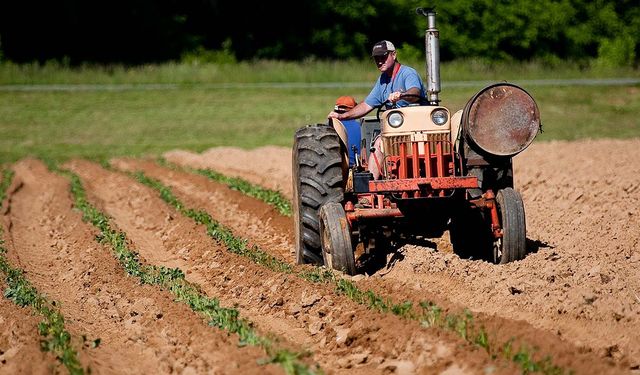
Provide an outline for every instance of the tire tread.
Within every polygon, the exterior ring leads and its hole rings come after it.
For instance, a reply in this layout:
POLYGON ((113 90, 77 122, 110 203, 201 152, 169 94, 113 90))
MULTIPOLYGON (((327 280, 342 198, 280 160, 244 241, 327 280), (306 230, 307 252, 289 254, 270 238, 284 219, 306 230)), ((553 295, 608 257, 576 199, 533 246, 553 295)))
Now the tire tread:
POLYGON ((323 264, 320 236, 319 209, 325 204, 331 202, 342 202, 344 196, 342 164, 343 165, 341 144, 336 131, 330 126, 323 124, 317 124, 300 128, 296 133, 294 139, 293 153, 294 223, 296 227, 296 255, 298 264, 310 263, 319 265, 323 264))

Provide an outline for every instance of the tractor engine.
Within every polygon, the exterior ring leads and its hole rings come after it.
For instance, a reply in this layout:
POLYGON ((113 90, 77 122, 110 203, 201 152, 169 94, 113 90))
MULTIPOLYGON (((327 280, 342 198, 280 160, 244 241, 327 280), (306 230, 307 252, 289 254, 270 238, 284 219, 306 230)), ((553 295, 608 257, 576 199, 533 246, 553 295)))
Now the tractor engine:
MULTIPOLYGON (((381 150, 384 155, 383 179, 387 180, 424 179, 431 179, 423 181, 436 181, 441 178, 459 175, 461 170, 461 160, 455 153, 451 135, 451 125, 449 112, 445 107, 417 106, 388 111, 381 122, 382 143, 381 150)), ((411 194, 405 190, 401 195, 402 198, 416 198, 436 195, 443 196, 448 193, 444 190, 421 189, 415 191, 411 194)))

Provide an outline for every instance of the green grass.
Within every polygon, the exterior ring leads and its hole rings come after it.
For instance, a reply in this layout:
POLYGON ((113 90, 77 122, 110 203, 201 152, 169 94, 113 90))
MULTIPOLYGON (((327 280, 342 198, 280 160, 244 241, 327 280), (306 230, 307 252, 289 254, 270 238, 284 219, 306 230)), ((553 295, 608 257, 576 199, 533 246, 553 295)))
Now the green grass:
MULTIPOLYGON (((77 92, 12 92, 0 91, 0 163, 11 162, 30 155, 61 160, 71 157, 102 158, 121 156, 159 155, 171 149, 186 149, 198 152, 217 146, 234 146, 249 148, 270 144, 290 147, 296 129, 306 124, 323 122, 336 97, 342 94, 350 94, 362 99, 366 94, 366 89, 213 89, 184 88, 169 91, 77 92)), ((619 138, 640 137, 640 123, 636 115, 640 112, 640 87, 550 87, 537 86, 526 89, 536 98, 540 109, 544 131, 537 140, 593 138, 608 137, 619 138)), ((471 88, 453 88, 442 93, 443 104, 455 109, 461 109, 469 98, 483 86, 471 88)))
MULTIPOLYGON (((71 157, 102 159, 118 156, 159 155, 171 149, 186 149, 198 152, 217 146, 234 146, 249 148, 270 144, 290 147, 296 129, 306 124, 324 122, 337 97, 346 94, 361 100, 366 96, 377 74, 370 62, 322 62, 292 63, 266 61, 233 65, 202 65, 169 64, 127 68, 121 66, 70 68, 54 65, 49 66, 0 64, 0 163, 12 162, 28 155, 61 161, 71 157), (2 90, 2 84, 37 84, 62 83, 95 84, 176 83, 176 87, 161 89, 50 91, 26 91, 2 90), (362 82, 362 86, 330 88, 226 88, 211 85, 234 82, 238 83, 273 82, 362 82)), ((540 108, 544 131, 536 140, 595 138, 607 137, 618 138, 640 137, 640 123, 637 118, 640 108, 640 86, 525 86, 536 99, 540 108)), ((639 70, 584 71, 572 65, 547 68, 540 64, 493 65, 467 61, 442 64, 443 91, 441 97, 443 104, 454 110, 461 109, 470 97, 483 87, 485 82, 506 79, 515 83, 525 79, 574 78, 640 77, 639 70), (477 80, 471 87, 447 87, 447 80, 477 80)), ((414 65, 424 75, 421 62, 414 65)))
POLYGON ((254 89, 206 90, 189 88, 169 91, 85 92, 68 93, 64 92, 0 92, 0 162, 13 161, 27 155, 35 155, 61 160, 73 156, 105 158, 109 156, 155 154, 177 148, 201 151, 213 146, 232 145, 247 147, 255 147, 266 144, 286 145, 292 141, 294 129, 305 124, 321 121, 332 104, 322 102, 329 99, 319 92, 307 93, 303 90, 262 90, 254 89))
MULTIPOLYGON (((41 350, 53 353, 72 375, 85 373, 79 361, 77 352, 72 346, 70 333, 66 330, 63 315, 56 306, 55 302, 49 300, 41 293, 25 278, 24 273, 21 269, 13 267, 6 258, 6 250, 3 246, 3 230, 0 226, 0 271, 4 276, 7 287, 2 295, 21 307, 30 307, 44 318, 38 325, 38 332, 43 338, 40 343, 41 350)), ((7 169, 3 171, 0 186, 0 208, 6 196, 6 192, 13 178, 13 172, 7 169)), ((93 342, 99 343, 99 339, 93 342)))
MULTIPOLYGON (((55 61, 40 65, 36 63, 19 65, 8 62, 0 63, 0 85, 23 84, 196 84, 206 83, 210 84, 236 82, 246 83, 267 82, 373 82, 378 74, 371 60, 360 61, 353 60, 345 61, 318 61, 310 60, 301 62, 265 61, 245 62, 234 64, 208 64, 166 63, 158 65, 145 65, 128 67, 121 65, 85 65, 78 67, 65 66, 55 61)), ((541 62, 514 63, 510 62, 492 62, 479 60, 442 61, 441 68, 441 77, 444 82, 449 81, 521 79, 578 78, 640 77, 640 70, 629 68, 596 68, 596 64, 563 62, 552 65, 541 62)), ((412 66, 423 76, 426 72, 424 59, 408 60, 399 55, 399 60, 404 64, 412 66)))

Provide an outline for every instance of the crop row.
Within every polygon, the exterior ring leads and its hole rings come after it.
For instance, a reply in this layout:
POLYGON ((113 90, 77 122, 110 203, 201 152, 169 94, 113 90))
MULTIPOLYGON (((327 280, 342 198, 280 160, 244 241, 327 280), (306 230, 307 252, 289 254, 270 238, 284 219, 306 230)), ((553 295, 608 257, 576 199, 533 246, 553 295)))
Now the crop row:
MULTIPOLYGON (((24 277, 24 273, 21 269, 11 266, 6 257, 6 250, 4 246, 3 229, 0 225, 0 271, 4 274, 7 288, 2 295, 21 307, 30 307, 44 318, 38 325, 38 330, 43 339, 40 343, 41 350, 54 353, 57 359, 66 367, 70 374, 83 374, 84 370, 79 361, 77 353, 72 346, 70 333, 66 330, 63 316, 57 307, 55 302, 49 300, 43 295, 24 277)), ((0 185, 0 209, 5 199, 7 190, 13 179, 14 172, 6 168, 2 173, 2 181, 0 185)), ((93 345, 99 345, 99 340, 95 340, 93 345)))
MULTIPOLYGON (((399 303, 392 302, 391 298, 380 295, 370 290, 362 290, 351 280, 342 277, 337 273, 320 267, 296 267, 273 256, 255 245, 247 246, 248 240, 235 237, 232 230, 223 226, 215 220, 205 211, 187 207, 173 194, 170 188, 138 171, 129 174, 140 182, 156 190, 164 201, 186 216, 192 218, 196 223, 206 226, 208 235, 224 243, 229 251, 248 258, 255 263, 275 271, 293 275, 314 283, 333 284, 337 293, 347 296, 351 300, 372 310, 395 315, 405 319, 416 321, 423 327, 432 327, 454 332, 464 340, 484 350, 494 359, 504 358, 517 364, 523 373, 539 372, 546 374, 562 374, 568 371, 553 363, 551 358, 547 356, 540 360, 534 360, 535 350, 526 344, 522 344, 515 350, 512 339, 499 343, 492 343, 484 327, 475 325, 473 314, 467 309, 458 314, 445 312, 441 307, 430 301, 406 301, 399 303)), ((198 169, 184 168, 162 161, 161 163, 170 168, 203 175, 217 182, 223 183, 234 189, 272 204, 273 198, 265 199, 260 197, 279 197, 283 199, 279 193, 255 186, 238 178, 230 178, 209 169, 198 169), (257 190, 262 194, 255 194, 257 190)), ((290 207, 280 203, 280 207, 290 207)))
POLYGON ((237 177, 230 177, 210 169, 204 168, 199 168, 179 167, 163 158, 159 158, 158 161, 159 164, 171 169, 188 171, 192 173, 196 173, 206 177, 214 181, 227 185, 230 189, 238 191, 246 195, 260 200, 274 207, 282 215, 288 217, 292 216, 291 202, 285 198, 280 192, 254 185, 249 182, 237 177))
POLYGON ((198 285, 188 282, 185 278, 184 272, 177 268, 172 268, 143 264, 136 252, 129 248, 128 241, 125 233, 114 229, 110 222, 110 218, 88 202, 85 191, 79 177, 70 171, 63 171, 71 179, 71 190, 76 206, 83 214, 83 220, 90 222, 100 231, 98 241, 111 247, 116 257, 128 274, 138 278, 143 284, 156 285, 171 292, 175 296, 177 301, 185 303, 194 311, 200 314, 208 321, 209 325, 217 327, 239 336, 239 345, 253 345, 263 348, 269 357, 263 364, 272 363, 280 365, 287 374, 306 374, 315 372, 299 360, 307 353, 298 353, 277 347, 272 340, 258 334, 250 322, 240 317, 239 312, 235 309, 222 307, 219 300, 208 296, 202 292, 198 285))
MULTIPOLYGON (((395 303, 389 298, 369 290, 362 290, 352 281, 324 268, 293 266, 271 255, 257 246, 249 246, 247 240, 234 236, 233 231, 217 222, 205 211, 186 207, 172 192, 170 188, 140 172, 129 174, 143 184, 155 189, 163 200, 185 216, 206 227, 209 236, 224 243, 229 251, 247 258, 259 265, 280 273, 291 274, 310 282, 334 285, 336 293, 346 296, 353 301, 375 311, 392 314, 404 319, 415 321, 422 327, 432 327, 454 332, 464 340, 486 351, 492 359, 505 358, 517 364, 523 373, 538 372, 552 374, 566 373, 564 369, 552 363, 549 357, 536 361, 534 357, 535 351, 524 344, 514 350, 513 340, 500 343, 492 342, 484 327, 475 325, 473 314, 466 309, 460 314, 447 313, 435 303, 428 301, 395 303)), ((101 231, 97 240, 111 247, 120 263, 127 273, 140 279, 142 283, 159 286, 172 292, 178 301, 185 303, 193 310, 205 317, 210 324, 237 334, 241 344, 256 345, 264 349, 270 357, 265 363, 278 363, 288 373, 308 373, 313 372, 299 360, 306 354, 276 348, 269 339, 259 336, 248 321, 240 318, 237 310, 221 307, 219 301, 202 293, 198 285, 187 282, 182 271, 176 268, 160 267, 142 264, 137 254, 129 248, 125 233, 114 230, 108 217, 89 203, 79 177, 68 171, 60 171, 50 164, 50 168, 66 175, 71 180, 71 189, 76 207, 82 211, 84 220, 88 221, 101 231)), ((64 328, 64 320, 53 303, 46 301, 24 278, 19 270, 11 269, 4 256, 4 247, 0 256, 2 269, 10 286, 5 294, 21 306, 24 300, 45 317, 39 328, 42 335, 46 337, 42 349, 54 352, 71 373, 84 373, 71 344, 70 335, 64 328)), ((272 192, 236 178, 231 179, 209 170, 189 170, 226 184, 235 189, 271 204, 279 199, 284 199, 276 192, 272 192)), ((2 186, 2 201, 11 180, 12 172, 8 170, 3 173, 2 186)), ((180 168, 167 163, 170 168, 180 168)))

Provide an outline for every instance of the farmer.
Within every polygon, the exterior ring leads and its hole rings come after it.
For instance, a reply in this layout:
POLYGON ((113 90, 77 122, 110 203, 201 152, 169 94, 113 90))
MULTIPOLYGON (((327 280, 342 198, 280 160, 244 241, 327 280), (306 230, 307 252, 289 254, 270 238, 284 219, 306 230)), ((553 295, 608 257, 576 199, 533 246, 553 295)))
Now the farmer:
MULTIPOLYGON (((367 97, 353 108, 343 113, 339 113, 334 110, 328 116, 342 121, 356 119, 365 116, 374 108, 379 107, 387 102, 400 107, 414 103, 425 97, 425 90, 421 78, 415 69, 405 65, 401 65, 397 58, 397 53, 394 45, 390 41, 384 40, 373 45, 372 56, 378 69, 382 73, 367 97), (416 96, 401 97, 404 95, 414 95, 416 96)), ((380 177, 379 165, 370 158, 369 163, 369 170, 374 176, 374 180, 380 177)), ((378 137, 374 145, 376 158, 380 163, 383 157, 379 146, 380 141, 378 137)))
MULTIPOLYGON (((360 149, 360 140, 361 136, 360 121, 353 119, 340 121, 345 127, 347 132, 348 144, 347 146, 349 155, 349 167, 355 165, 355 161, 360 149)), ((334 111, 339 114, 344 113, 354 108, 358 104, 352 96, 341 96, 336 101, 334 111)))

